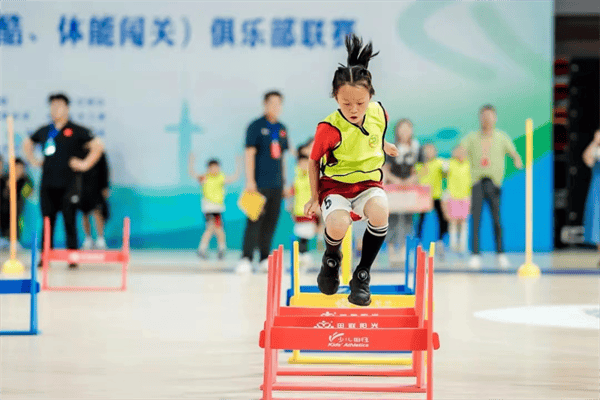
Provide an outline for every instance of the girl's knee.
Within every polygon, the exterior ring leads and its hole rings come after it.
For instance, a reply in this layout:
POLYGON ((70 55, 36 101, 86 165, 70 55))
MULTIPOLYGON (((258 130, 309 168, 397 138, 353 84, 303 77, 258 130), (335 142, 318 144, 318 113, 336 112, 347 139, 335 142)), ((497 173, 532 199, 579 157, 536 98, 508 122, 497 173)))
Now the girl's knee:
POLYGON ((334 239, 339 239, 344 237, 348 228, 352 221, 350 215, 347 211, 341 210, 336 210, 327 216, 326 222, 325 224, 327 233, 334 239))
POLYGON ((373 198, 369 200, 365 206, 364 212, 370 223, 375 226, 383 226, 388 224, 389 214, 387 199, 378 196, 373 198))

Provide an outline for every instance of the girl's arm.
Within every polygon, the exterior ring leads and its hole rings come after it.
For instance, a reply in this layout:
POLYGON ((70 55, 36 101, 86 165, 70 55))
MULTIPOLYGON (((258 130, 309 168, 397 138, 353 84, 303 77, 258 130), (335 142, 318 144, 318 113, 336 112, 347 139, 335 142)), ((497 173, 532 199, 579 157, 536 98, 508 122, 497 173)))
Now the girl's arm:
POLYGON ((311 199, 305 206, 304 211, 307 216, 312 216, 316 214, 319 208, 319 197, 318 188, 320 173, 319 167, 319 163, 315 160, 309 159, 309 177, 311 192, 311 199))
POLYGON ((197 181, 200 179, 200 175, 197 174, 194 170, 195 157, 194 156, 191 152, 189 155, 188 169, 188 173, 191 178, 197 181))
POLYGON ((384 140, 384 147, 383 145, 384 152, 388 155, 392 157, 394 157, 398 156, 398 150, 396 146, 395 145, 384 140))
POLYGON ((235 174, 227 177, 226 178, 224 183, 227 184, 233 183, 239 179, 241 171, 241 167, 242 157, 237 157, 236 160, 236 169, 235 174))
MULTIPOLYGON (((596 159, 595 155, 597 150, 600 146, 600 142, 599 144, 596 139, 588 145, 583 153, 582 157, 584 162, 587 166, 591 168, 594 166, 596 159)), ((600 136, 600 135, 596 134, 596 136, 600 136)))

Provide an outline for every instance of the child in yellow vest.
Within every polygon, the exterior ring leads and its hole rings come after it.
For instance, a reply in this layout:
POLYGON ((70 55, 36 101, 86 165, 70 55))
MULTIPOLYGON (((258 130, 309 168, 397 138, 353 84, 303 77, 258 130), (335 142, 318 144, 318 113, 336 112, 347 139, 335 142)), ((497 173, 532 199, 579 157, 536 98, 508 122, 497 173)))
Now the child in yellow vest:
POLYGON ((452 157, 449 161, 447 175, 447 186, 445 204, 445 208, 449 223, 450 247, 453 251, 458 252, 465 253, 468 234, 468 227, 467 220, 470 208, 471 188, 471 177, 470 166, 465 149, 460 146, 458 146, 453 149, 452 157), (458 236, 460 236, 460 246, 458 242, 458 236))
POLYGON ((226 238, 223 224, 222 215, 225 210, 224 200, 225 198, 225 185, 237 181, 240 173, 239 162, 239 158, 236 163, 236 173, 232 176, 226 177, 221 170, 219 161, 215 159, 209 160, 208 165, 207 172, 201 176, 194 171, 194 157, 190 153, 189 166, 189 172, 190 176, 201 184, 202 188, 202 211, 206 219, 206 227, 201 239, 198 249, 198 254, 200 258, 207 259, 207 251, 209 243, 213 236, 216 235, 218 244, 218 259, 223 260, 226 248, 226 238))
MULTIPOLYGON (((448 230, 448 224, 443 214, 441 199, 442 195, 442 187, 445 167, 445 163, 443 159, 437 157, 437 151, 434 145, 430 143, 423 146, 423 151, 424 163, 417 164, 415 168, 418 175, 420 184, 431 188, 431 193, 438 220, 438 245, 436 250, 439 250, 438 254, 443 258, 443 236, 448 230)), ((422 232, 425 214, 423 213, 419 215, 418 230, 418 237, 422 240, 422 232)))
POLYGON ((309 176, 312 196, 305 206, 305 214, 310 217, 316 214, 320 208, 324 219, 326 248, 317 280, 319 290, 326 295, 336 294, 340 284, 339 273, 342 255, 340 249, 342 241, 352 221, 366 218, 368 222, 363 241, 361 259, 353 274, 350 284, 349 303, 365 307, 371 303, 370 290, 370 269, 385 239, 388 227, 388 211, 387 196, 383 189, 382 183, 385 154, 396 157, 398 152, 394 145, 385 141, 384 137, 389 119, 381 103, 371 101, 374 91, 371 74, 368 69, 369 60, 374 56, 371 42, 363 47, 362 40, 354 35, 345 37, 348 54, 348 65, 337 67, 332 84, 332 95, 340 107, 318 124, 309 162, 309 176))
POLYGON ((318 227, 318 219, 317 215, 309 217, 304 214, 304 205, 310 201, 311 196, 310 183, 308 169, 308 156, 302 153, 298 153, 298 162, 295 171, 295 177, 292 189, 289 194, 293 196, 293 205, 292 214, 294 221, 294 234, 299 240, 300 263, 301 267, 305 268, 312 264, 312 260, 308 251, 308 242, 316 236, 318 227))

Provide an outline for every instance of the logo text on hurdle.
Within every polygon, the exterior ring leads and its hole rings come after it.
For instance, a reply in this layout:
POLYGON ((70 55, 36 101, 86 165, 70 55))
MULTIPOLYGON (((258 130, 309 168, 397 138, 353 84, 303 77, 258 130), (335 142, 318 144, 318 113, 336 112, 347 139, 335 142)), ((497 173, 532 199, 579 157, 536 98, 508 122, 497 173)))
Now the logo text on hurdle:
POLYGON ((334 324, 333 321, 327 321, 323 320, 316 324, 313 328, 321 328, 328 329, 326 328, 345 329, 345 328, 352 329, 375 329, 379 328, 378 323, 338 323, 340 322, 334 324))
POLYGON ((337 348, 369 348, 369 337, 360 337, 356 336, 352 337, 345 336, 345 333, 336 332, 329 336, 329 340, 328 347, 337 348))

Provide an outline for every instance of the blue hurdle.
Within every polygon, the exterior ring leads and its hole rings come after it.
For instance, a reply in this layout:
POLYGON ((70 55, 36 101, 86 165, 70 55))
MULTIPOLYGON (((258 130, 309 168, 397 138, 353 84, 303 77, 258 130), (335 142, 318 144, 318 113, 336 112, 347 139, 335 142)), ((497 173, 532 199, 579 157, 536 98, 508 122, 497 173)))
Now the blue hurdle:
POLYGON ((35 335, 39 334, 38 325, 37 295, 40 291, 40 285, 37 279, 37 266, 36 262, 37 254, 37 236, 35 234, 32 247, 31 268, 31 279, 13 280, 0 280, 0 294, 30 294, 30 325, 29 330, 17 331, 19 330, 12 330, 0 331, 0 335, 35 335))
MULTIPOLYGON (((408 235, 406 242, 405 275, 405 281, 403 285, 375 285, 371 286, 371 294, 394 295, 414 295, 416 286, 416 273, 417 253, 416 249, 419 244, 419 239, 408 235)), ((290 273, 291 281, 291 286, 286 293, 286 305, 290 306, 290 299, 296 294, 294 290, 294 260, 293 251, 291 251, 290 273)), ((308 285, 306 286, 300 286, 300 292, 305 293, 319 293, 320 291, 316 285, 308 285)), ((350 289, 348 285, 341 285, 337 293, 344 294, 350 294, 350 289)), ((289 248, 293 249, 293 242, 297 239, 292 236, 292 246, 289 248)))

